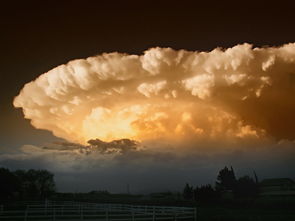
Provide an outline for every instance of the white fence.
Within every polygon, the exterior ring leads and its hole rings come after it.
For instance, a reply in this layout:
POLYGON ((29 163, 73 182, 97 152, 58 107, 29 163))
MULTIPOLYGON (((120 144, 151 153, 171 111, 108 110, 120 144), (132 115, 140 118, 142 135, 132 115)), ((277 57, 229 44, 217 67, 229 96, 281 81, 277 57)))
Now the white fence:
POLYGON ((19 220, 26 221, 53 220, 51 221, 66 220, 70 221, 85 220, 89 220, 120 221, 167 221, 182 221, 189 220, 196 221, 196 208, 182 207, 152 206, 145 206, 121 204, 99 204, 93 203, 71 202, 60 202, 46 201, 48 202, 29 204, 27 205, 25 210, 7 210, 2 205, 0 213, 0 220, 11 220, 15 221, 19 220))

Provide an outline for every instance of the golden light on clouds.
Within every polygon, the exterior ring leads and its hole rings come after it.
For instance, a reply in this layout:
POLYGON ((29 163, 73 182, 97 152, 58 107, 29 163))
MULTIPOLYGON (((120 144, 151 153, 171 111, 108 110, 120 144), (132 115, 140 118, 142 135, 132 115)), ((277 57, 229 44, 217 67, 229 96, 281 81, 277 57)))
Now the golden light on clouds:
POLYGON ((34 127, 51 131, 57 136, 75 142, 85 144, 88 140, 97 138, 108 141, 116 139, 127 138, 143 141, 163 138, 168 139, 232 139, 248 137, 257 138, 265 136, 294 140, 295 136, 294 129, 289 124, 295 110, 295 102, 293 97, 295 90, 295 44, 289 44, 279 47, 253 48, 248 44, 242 44, 225 50, 217 48, 209 52, 196 52, 181 50, 177 51, 170 48, 153 48, 145 51, 143 55, 131 55, 119 53, 107 53, 85 59, 74 60, 64 65, 59 66, 39 76, 36 80, 26 84, 14 101, 14 106, 22 108, 26 118, 30 119, 34 127))

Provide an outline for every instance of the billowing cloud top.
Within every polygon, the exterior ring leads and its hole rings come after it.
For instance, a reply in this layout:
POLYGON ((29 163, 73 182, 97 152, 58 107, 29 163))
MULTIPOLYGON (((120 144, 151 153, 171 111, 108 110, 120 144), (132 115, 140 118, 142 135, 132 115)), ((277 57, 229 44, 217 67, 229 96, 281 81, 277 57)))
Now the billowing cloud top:
POLYGON ((277 47, 254 48, 249 44, 242 44, 225 50, 217 48, 209 52, 195 52, 183 50, 176 51, 170 48, 153 48, 145 51, 143 55, 132 55, 117 53, 107 53, 85 59, 74 60, 64 65, 59 66, 40 76, 34 81, 27 83, 14 101, 14 106, 22 108, 25 116, 35 127, 52 131, 55 135, 73 142, 84 144, 89 140, 96 138, 109 141, 115 139, 129 138, 142 141, 161 138, 170 139, 185 139, 190 138, 203 140, 210 139, 237 139, 245 137, 259 138, 269 136, 279 139, 287 139, 294 140, 295 136, 294 124, 295 102, 295 43, 277 47))

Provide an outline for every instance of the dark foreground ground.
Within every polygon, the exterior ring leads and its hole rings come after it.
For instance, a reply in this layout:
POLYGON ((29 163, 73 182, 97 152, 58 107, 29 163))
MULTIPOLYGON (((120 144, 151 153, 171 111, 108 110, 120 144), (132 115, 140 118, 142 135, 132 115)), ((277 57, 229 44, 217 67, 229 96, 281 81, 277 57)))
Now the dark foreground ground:
POLYGON ((210 207, 198 207, 197 220, 200 221, 295 221, 295 210, 290 208, 286 209, 261 208, 243 208, 221 207, 223 206, 215 207, 210 207))
MULTIPOLYGON (((295 221, 295 196, 287 197, 277 197, 249 199, 231 200, 221 200, 205 202, 198 202, 190 200, 184 200, 176 194, 168 193, 152 194, 148 196, 125 194, 111 194, 99 192, 91 192, 93 193, 77 194, 63 194, 63 193, 55 195, 51 200, 57 201, 81 202, 109 204, 138 205, 161 206, 165 206, 188 207, 197 209, 197 221, 295 221)), ((5 209, 25 209, 25 205, 20 202, 3 202, 0 204, 4 205, 5 209)))

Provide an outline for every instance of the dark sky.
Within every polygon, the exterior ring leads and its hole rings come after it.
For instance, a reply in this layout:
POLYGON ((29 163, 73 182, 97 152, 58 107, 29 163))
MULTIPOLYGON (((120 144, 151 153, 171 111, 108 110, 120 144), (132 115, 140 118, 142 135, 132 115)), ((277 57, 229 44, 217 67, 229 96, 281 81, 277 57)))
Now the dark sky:
POLYGON ((87 0, 73 1, 68 0, 58 1, 12 1, 0 1, 0 26, 1 30, 0 41, 1 56, 0 61, 1 66, 0 75, 0 150, 11 150, 25 144, 39 144, 57 139, 50 132, 34 129, 27 120, 24 120, 21 110, 14 109, 12 103, 13 99, 24 85, 52 68, 76 58, 83 58, 105 52, 111 52, 115 51, 140 54, 145 50, 151 47, 171 47, 175 49, 200 50, 211 50, 217 47, 229 47, 246 42, 259 46, 271 45, 276 46, 295 41, 295 5, 294 1, 231 1, 126 1, 91 1, 87 0))

